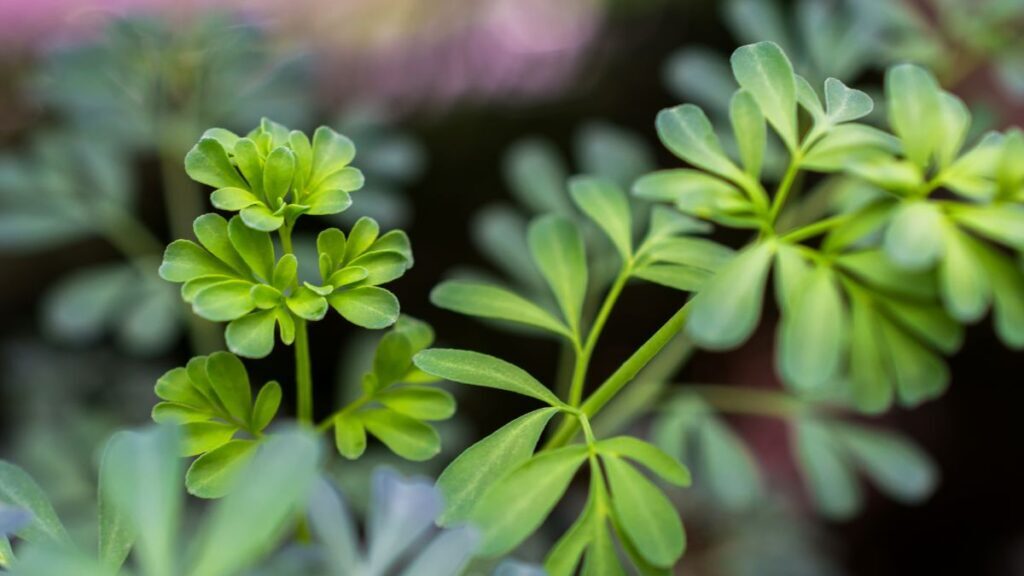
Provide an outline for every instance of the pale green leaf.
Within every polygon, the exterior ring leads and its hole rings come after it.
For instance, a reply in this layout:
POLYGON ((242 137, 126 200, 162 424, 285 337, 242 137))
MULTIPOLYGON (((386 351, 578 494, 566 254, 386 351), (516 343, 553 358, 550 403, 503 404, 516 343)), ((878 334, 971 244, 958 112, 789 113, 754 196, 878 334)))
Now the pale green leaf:
POLYGON ((665 495, 649 480, 629 464, 615 457, 604 456, 602 460, 608 478, 615 518, 642 557, 655 566, 670 567, 681 557, 685 549, 686 540, 682 523, 675 508, 665 495))
POLYGON ((528 233, 528 241, 534 260, 558 302, 567 323, 574 332, 578 331, 584 300, 586 296, 588 275, 586 257, 582 238, 574 223, 566 218, 547 214, 531 223, 528 233))
POLYGON ((460 454, 444 471, 436 484, 445 498, 446 508, 438 521, 443 525, 457 524, 466 520, 477 502, 489 487, 507 473, 530 458, 544 429, 557 412, 555 408, 543 408, 521 416, 481 440, 460 454))
POLYGON ((436 348, 422 351, 415 356, 414 362, 418 368, 437 377, 459 383, 503 390, 513 392, 534 398, 554 406, 561 406, 562 402, 551 391, 525 371, 510 363, 495 357, 473 351, 436 348))
POLYGON ((430 296, 431 302, 438 307, 469 315, 530 325, 571 338, 571 333, 565 325, 547 311, 516 294, 501 287, 466 281, 446 281, 434 288, 430 296))
POLYGON ((187 471, 185 482, 189 493, 199 498, 216 499, 225 497, 238 482, 242 473, 254 455, 258 444, 251 440, 242 440, 236 439, 228 442, 219 447, 204 454, 194 461, 187 471))
POLYGON ((570 194, 577 207, 602 229, 614 245, 624 261, 628 261, 632 255, 632 220, 628 198, 614 182, 587 176, 578 176, 569 181, 570 194))
POLYGON ((534 457, 503 477, 485 492, 472 511, 469 520, 481 530, 483 539, 478 554, 487 557, 497 557, 510 552, 538 528, 554 507, 561 499, 580 466, 587 457, 587 448, 582 445, 572 445, 542 453, 534 457))
POLYGON ((800 281, 788 284, 786 288, 793 291, 783 296, 790 303, 782 319, 778 352, 779 369, 784 379, 798 390, 807 391, 818 389, 830 383, 838 375, 844 347, 846 326, 845 309, 840 291, 833 273, 827 267, 819 267, 800 281))
POLYGON ((795 150, 797 143, 797 118, 796 81, 791 63, 778 45, 772 42, 762 42, 742 47, 734 52, 730 60, 734 76, 741 87, 749 92, 757 102, 765 116, 775 129, 790 150, 795 150))
POLYGON ((383 409, 375 409, 362 412, 360 418, 363 424, 369 432, 380 440, 392 451, 399 456, 408 460, 417 461, 425 461, 437 455, 441 448, 441 440, 439 434, 432 426, 394 411, 383 409))
POLYGON ((756 100, 749 91, 741 89, 733 95, 730 106, 730 119, 742 162, 747 173, 755 180, 759 180, 763 163, 767 136, 764 115, 756 100))
POLYGON ((942 105, 938 83, 930 73, 919 67, 907 64, 891 67, 886 75, 885 84, 888 108, 889 121, 894 133, 901 138, 907 158, 921 168, 926 168, 933 154, 943 137, 942 124, 937 121, 942 115, 942 105))
POLYGON ((328 302, 340 315, 353 324, 370 329, 382 329, 394 324, 399 315, 399 303, 397 298, 390 292, 382 288, 371 286, 362 286, 357 288, 341 290, 328 297, 328 302))
POLYGON ((750 336, 756 327, 760 317, 765 284, 772 260, 774 245, 766 242, 745 249, 739 253, 710 280, 706 282, 691 304, 692 309, 686 327, 687 332, 699 345, 718 350, 730 349, 740 345, 750 336))

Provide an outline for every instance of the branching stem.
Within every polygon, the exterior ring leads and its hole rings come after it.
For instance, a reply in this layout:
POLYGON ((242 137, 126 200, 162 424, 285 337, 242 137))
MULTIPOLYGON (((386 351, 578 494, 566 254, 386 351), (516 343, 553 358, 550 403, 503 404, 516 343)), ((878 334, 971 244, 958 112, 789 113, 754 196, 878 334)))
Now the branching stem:
MULTIPOLYGON (((587 399, 580 407, 581 412, 589 418, 594 416, 632 380, 684 327, 689 313, 689 302, 682 307, 638 349, 607 379, 587 399)), ((566 419, 545 446, 545 449, 553 449, 564 445, 571 441, 579 429, 578 419, 566 419)))
POLYGON ((582 400, 583 391, 590 360, 601 333, 620 295, 632 272, 632 261, 626 261, 608 292, 596 317, 588 333, 587 339, 581 348, 577 348, 575 365, 569 395, 568 403, 572 406, 577 407, 582 400))

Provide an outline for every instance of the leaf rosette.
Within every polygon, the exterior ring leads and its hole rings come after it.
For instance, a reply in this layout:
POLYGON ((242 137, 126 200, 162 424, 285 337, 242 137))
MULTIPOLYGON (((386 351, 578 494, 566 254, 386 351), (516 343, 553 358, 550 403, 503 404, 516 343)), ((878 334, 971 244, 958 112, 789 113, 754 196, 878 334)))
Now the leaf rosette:
MULTIPOLYGON (((368 218, 357 224, 352 236, 360 240, 343 253, 351 256, 348 275, 338 274, 330 284, 331 276, 345 268, 344 260, 339 260, 338 269, 328 274, 323 287, 299 281, 298 260, 293 254, 285 254, 278 259, 269 233, 249 228, 238 215, 228 221, 216 214, 205 214, 195 221, 194 230, 198 243, 187 240, 177 240, 168 246, 160 270, 161 277, 168 281, 182 283, 182 296, 199 316, 214 321, 229 322, 225 334, 229 349, 240 356, 259 358, 269 354, 274 346, 275 326, 282 342, 289 345, 294 342, 297 321, 317 321, 325 316, 330 304, 345 318, 358 325, 370 328, 382 328, 394 322, 398 314, 398 302, 392 294, 376 285, 395 279, 411 265, 411 250, 405 233, 395 232, 377 238, 377 224, 368 218)), ((321 262, 334 266, 335 261, 321 251, 321 262)), ((333 230, 328 237, 345 239, 341 231, 333 230)))
POLYGON ((337 214, 347 209, 352 203, 350 193, 360 189, 365 181, 362 172, 349 165, 357 153, 351 140, 325 126, 318 128, 311 141, 305 134, 264 119, 258 128, 243 137, 221 127, 208 130, 186 156, 185 165, 187 174, 196 181, 214 187, 210 202, 219 209, 238 212, 247 226, 264 231, 273 231, 292 223, 302 214, 319 215, 337 214))

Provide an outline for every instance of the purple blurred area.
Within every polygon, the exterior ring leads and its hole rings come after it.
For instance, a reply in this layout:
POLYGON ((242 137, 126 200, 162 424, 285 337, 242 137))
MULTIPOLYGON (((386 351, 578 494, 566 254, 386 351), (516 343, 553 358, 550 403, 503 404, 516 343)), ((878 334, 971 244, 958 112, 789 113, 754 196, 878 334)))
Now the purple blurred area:
POLYGON ((374 99, 405 108, 439 108, 461 99, 530 99, 552 95, 573 82, 573 73, 602 24, 604 8, 598 0, 344 0, 298 0, 286 3, 264 0, 167 1, 163 0, 1 0, 0 5, 0 50, 30 55, 92 36, 112 19, 141 14, 176 23, 186 30, 190 20, 214 10, 231 11, 267 30, 281 50, 311 50, 320 57, 319 77, 328 98, 339 101, 374 99))

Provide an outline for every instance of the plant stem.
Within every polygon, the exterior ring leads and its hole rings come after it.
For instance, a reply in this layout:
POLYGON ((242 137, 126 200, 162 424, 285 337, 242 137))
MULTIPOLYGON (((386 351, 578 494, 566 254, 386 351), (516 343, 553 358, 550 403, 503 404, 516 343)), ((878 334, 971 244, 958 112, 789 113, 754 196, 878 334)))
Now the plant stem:
POLYGON ((626 261, 608 292, 596 317, 590 329, 585 343, 582 348, 576 350, 576 359, 568 403, 575 408, 581 403, 589 363, 601 333, 632 271, 632 263, 626 261))
POLYGON ((300 423, 306 425, 312 425, 313 419, 312 397, 313 393, 310 356, 306 320, 301 318, 296 318, 296 331, 294 344, 297 393, 297 416, 300 423))
POLYGON ((781 240, 785 242, 796 243, 821 234, 827 232, 849 220, 850 214, 841 214, 839 215, 824 219, 796 229, 782 236, 781 240))
POLYGON ((656 406, 666 391, 673 377, 688 361, 695 349, 694 345, 685 333, 678 333, 660 352, 634 379, 630 386, 611 402, 594 418, 592 425, 596 434, 600 437, 611 436, 626 428, 641 414, 650 410, 652 406, 656 406))
POLYGON ((364 394, 346 406, 330 415, 319 423, 316 427, 316 432, 321 433, 326 432, 333 424, 335 419, 355 411, 362 407, 371 401, 373 396, 364 394))
MULTIPOLYGON (((683 306, 636 351, 581 405, 580 409, 585 416, 593 417, 633 379, 684 327, 688 316, 690 303, 683 306)), ((566 444, 574 437, 579 428, 578 420, 574 419, 566 419, 545 446, 545 449, 557 448, 566 444)))
POLYGON ((280 240, 285 254, 294 254, 292 240, 291 236, 292 232, 292 225, 285 223, 278 230, 280 240))
POLYGON ((684 393, 697 395, 709 405, 721 412, 742 414, 776 416, 783 418, 789 418, 807 411, 809 406, 797 398, 783 392, 747 387, 741 387, 721 385, 699 385, 695 386, 687 386, 682 389, 684 393))
POLYGON ((794 154, 772 202, 768 217, 770 223, 774 224, 793 187, 793 184, 800 168, 801 156, 799 152, 794 152, 794 154))

